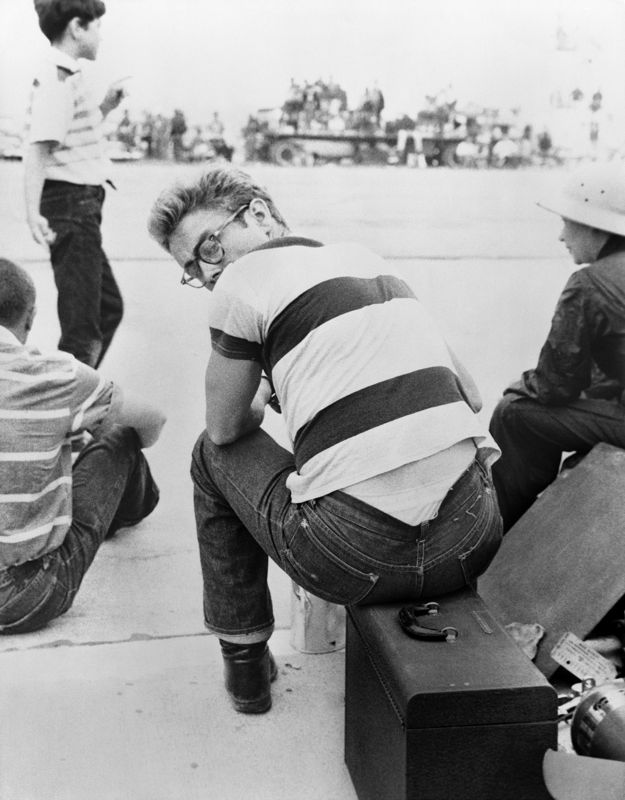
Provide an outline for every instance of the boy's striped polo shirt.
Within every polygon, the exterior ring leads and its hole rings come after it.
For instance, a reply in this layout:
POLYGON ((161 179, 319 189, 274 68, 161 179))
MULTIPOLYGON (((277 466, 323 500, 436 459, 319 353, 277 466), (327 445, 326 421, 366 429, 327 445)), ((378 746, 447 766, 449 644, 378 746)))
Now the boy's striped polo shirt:
POLYGON ((47 59, 40 66, 32 85, 26 124, 26 140, 29 144, 48 141, 55 143, 46 165, 45 178, 84 185, 101 185, 109 178, 110 162, 104 151, 103 120, 101 111, 86 82, 79 62, 52 46, 47 59))

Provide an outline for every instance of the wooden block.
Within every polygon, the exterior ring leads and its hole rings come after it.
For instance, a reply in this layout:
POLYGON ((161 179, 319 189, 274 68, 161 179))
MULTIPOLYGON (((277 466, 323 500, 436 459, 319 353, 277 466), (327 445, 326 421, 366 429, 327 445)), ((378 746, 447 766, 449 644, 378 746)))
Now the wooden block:
POLYGON ((547 631, 539 645, 535 663, 548 678, 559 666, 549 655, 563 632, 571 631, 583 640, 625 593, 625 451, 601 442, 572 470, 562 473, 508 532, 497 555, 478 583, 480 595, 504 625, 511 622, 540 623, 547 631))

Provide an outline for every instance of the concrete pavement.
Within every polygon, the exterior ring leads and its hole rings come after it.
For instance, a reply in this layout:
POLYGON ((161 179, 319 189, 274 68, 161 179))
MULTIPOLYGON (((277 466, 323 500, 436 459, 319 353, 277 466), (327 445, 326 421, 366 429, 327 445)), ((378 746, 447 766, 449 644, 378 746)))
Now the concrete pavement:
POLYGON ((0 762, 0 796, 5 800, 72 800, 85 797, 100 800, 184 800, 207 798, 222 800, 301 798, 305 800, 356 800, 342 758, 343 655, 306 656, 290 651, 287 631, 280 631, 271 642, 279 668, 271 713, 258 717, 242 716, 233 711, 221 687, 221 658, 215 637, 199 635, 85 646, 57 646, 2 654, 2 736, 0 762))
MULTIPOLYGON (((72 609, 42 632, 0 639, 0 799, 10 800, 173 800, 204 797, 216 800, 355 800, 343 760, 343 653, 306 657, 289 648, 289 583, 276 568, 270 574, 278 630, 272 642, 280 670, 272 713, 254 719, 234 713, 223 693, 217 642, 202 631, 201 584, 193 522, 188 464, 192 445, 203 424, 203 371, 209 346, 204 294, 178 286, 178 270, 145 234, 145 217, 156 192, 184 169, 147 165, 119 167, 118 191, 106 199, 104 237, 126 301, 126 317, 101 372, 161 405, 169 416, 161 441, 147 453, 163 497, 152 517, 103 545, 72 609)), ((504 386, 533 363, 548 326, 555 300, 572 267, 557 240, 558 219, 532 205, 540 191, 562 180, 557 171, 481 172, 435 170, 322 168, 306 170, 249 167, 274 194, 294 230, 329 242, 349 237, 367 243, 398 265, 430 308, 483 391, 486 418, 504 386)), ((55 346, 58 335, 52 277, 43 252, 29 239, 21 209, 20 165, 0 163, 0 253, 29 267, 39 290, 39 313, 31 341, 44 349, 55 346)))

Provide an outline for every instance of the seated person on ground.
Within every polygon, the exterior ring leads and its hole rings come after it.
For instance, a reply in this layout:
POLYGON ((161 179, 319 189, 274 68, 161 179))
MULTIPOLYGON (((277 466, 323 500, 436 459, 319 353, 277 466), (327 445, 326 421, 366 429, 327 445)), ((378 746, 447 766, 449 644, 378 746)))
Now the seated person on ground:
POLYGON ((150 404, 131 398, 93 369, 61 351, 44 354, 25 344, 35 316, 36 291, 29 274, 11 261, 0 259, 0 635, 35 631, 69 609, 84 576, 103 540, 125 526, 134 525, 154 510, 160 495, 141 450, 156 443, 166 418, 150 404), (72 466, 72 439, 85 431, 92 435, 72 466))
POLYGON ((206 375, 206 428, 197 440, 192 459, 195 511, 204 583, 204 615, 207 628, 219 636, 226 667, 226 686, 238 711, 259 714, 271 706, 270 682, 277 672, 267 646, 274 624, 267 574, 268 555, 301 587, 325 600, 344 605, 433 597, 474 583, 493 558, 501 540, 501 524, 488 467, 498 453, 477 415, 481 402, 474 383, 450 350, 411 288, 379 256, 357 244, 330 244, 292 234, 269 194, 248 175, 235 169, 211 169, 190 185, 165 190, 151 211, 150 233, 182 267, 182 283, 214 291, 207 306, 212 342, 206 375), (293 453, 280 446, 261 428, 267 403, 279 403, 293 453))
POLYGON ((506 531, 530 507, 537 497, 557 476, 564 452, 587 454, 599 441, 625 448, 625 256, 625 169, 614 161, 606 165, 594 164, 575 172, 558 196, 539 205, 560 215, 564 221, 560 237, 576 264, 584 266, 571 275, 558 301, 549 334, 541 350, 536 368, 523 373, 521 380, 508 388, 492 415, 490 431, 502 450, 502 458, 493 466, 493 476, 506 531))

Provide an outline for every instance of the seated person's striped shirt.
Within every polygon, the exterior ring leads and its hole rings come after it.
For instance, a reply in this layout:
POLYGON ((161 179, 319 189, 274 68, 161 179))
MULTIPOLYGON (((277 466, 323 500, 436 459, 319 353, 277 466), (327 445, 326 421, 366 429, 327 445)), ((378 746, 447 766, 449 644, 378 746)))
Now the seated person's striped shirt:
POLYGON ((94 430, 108 412, 114 400, 115 392, 113 384, 105 380, 94 370, 78 361, 68 353, 59 352, 43 355, 33 348, 21 344, 9 330, 0 325, 0 569, 19 564, 39 557, 60 547, 72 522, 72 458, 70 437, 75 433, 89 429, 94 430))
POLYGON ((286 480, 295 504, 342 489, 413 525, 433 516, 449 488, 474 459, 477 446, 498 451, 478 417, 469 406, 445 341, 408 284, 393 272, 382 259, 362 246, 351 244, 327 245, 292 236, 272 241, 226 267, 211 296, 210 323, 213 348, 224 357, 259 361, 273 384, 281 406, 297 469, 286 480))

